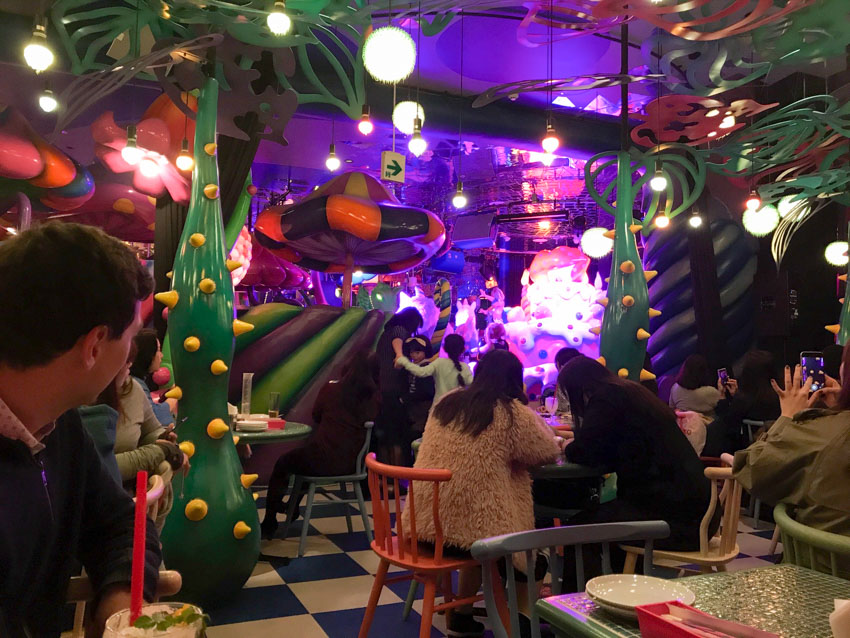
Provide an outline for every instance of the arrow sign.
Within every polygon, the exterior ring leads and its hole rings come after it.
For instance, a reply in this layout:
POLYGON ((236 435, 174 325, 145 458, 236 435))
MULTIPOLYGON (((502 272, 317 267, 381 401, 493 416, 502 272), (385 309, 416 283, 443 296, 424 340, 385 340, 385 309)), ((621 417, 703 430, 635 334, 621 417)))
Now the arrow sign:
POLYGON ((405 177, 405 158, 402 154, 391 151, 383 151, 381 157, 381 180, 404 183, 405 177))

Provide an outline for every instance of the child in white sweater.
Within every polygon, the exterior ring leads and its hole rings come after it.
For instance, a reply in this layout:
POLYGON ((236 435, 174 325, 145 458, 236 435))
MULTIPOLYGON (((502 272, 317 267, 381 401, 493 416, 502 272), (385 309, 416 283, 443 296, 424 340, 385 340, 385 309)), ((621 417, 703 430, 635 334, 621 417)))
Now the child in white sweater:
POLYGON ((433 377, 435 381, 435 391, 433 403, 438 402, 441 397, 451 390, 471 384, 473 377, 471 370, 465 362, 461 362, 460 358, 465 350, 465 343, 462 337, 456 334, 450 334, 443 340, 443 349, 449 358, 438 358, 424 366, 420 366, 410 361, 407 357, 401 356, 396 359, 395 365, 418 377, 433 377))

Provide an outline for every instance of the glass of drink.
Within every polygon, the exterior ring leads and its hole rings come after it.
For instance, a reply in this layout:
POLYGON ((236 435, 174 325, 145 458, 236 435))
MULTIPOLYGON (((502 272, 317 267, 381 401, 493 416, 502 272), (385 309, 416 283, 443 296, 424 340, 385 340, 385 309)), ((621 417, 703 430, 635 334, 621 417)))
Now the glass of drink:
POLYGON ((255 373, 245 372, 242 379, 242 391, 241 410, 240 414, 244 417, 247 417, 250 413, 252 389, 252 380, 255 373))
POLYGON ((110 616, 105 625, 104 638, 200 638, 204 635, 205 619, 203 613, 198 607, 178 602, 148 604, 142 607, 141 615, 133 627, 130 623, 130 610, 126 609, 110 616))
POLYGON ((280 393, 276 392, 272 392, 269 394, 268 407, 268 414, 270 419, 277 419, 279 415, 280 399, 280 393))

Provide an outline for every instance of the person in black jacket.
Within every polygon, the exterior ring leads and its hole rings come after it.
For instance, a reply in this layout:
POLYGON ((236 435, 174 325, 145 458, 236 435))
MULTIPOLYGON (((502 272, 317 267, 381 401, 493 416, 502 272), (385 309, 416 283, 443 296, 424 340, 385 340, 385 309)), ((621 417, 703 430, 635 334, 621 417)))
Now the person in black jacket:
MULTIPOLYGON (((710 501, 710 483, 704 475, 704 467, 687 439, 678 426, 673 411, 642 385, 620 378, 592 359, 582 356, 570 360, 560 372, 558 382, 561 389, 569 398, 576 429, 575 438, 565 449, 566 461, 600 468, 617 473, 617 499, 592 510, 584 512, 569 520, 571 524, 644 520, 666 520, 672 532, 668 538, 655 542, 658 548, 693 552, 699 549, 699 527, 710 501)), ((719 524, 719 512, 709 531, 713 534, 719 524)))
MULTIPOLYGON (((139 303, 152 292, 152 279, 133 253, 120 242, 91 227, 53 222, 27 231, 0 244, 0 438, 0 636, 14 638, 21 636, 48 637, 60 635, 60 616, 69 579, 78 560, 83 564, 96 592, 87 634, 100 637, 106 617, 129 606, 134 507, 132 500, 108 474, 74 407, 92 403, 125 363, 131 342, 140 325, 139 303)), ((148 520, 145 573, 145 598, 153 599, 161 556, 153 522, 148 520)))

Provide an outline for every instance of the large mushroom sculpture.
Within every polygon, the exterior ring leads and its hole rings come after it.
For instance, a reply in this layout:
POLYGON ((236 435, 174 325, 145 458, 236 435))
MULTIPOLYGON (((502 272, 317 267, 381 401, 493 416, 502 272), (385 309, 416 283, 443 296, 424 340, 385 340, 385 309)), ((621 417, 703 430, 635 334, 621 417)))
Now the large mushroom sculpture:
POLYGON ((279 257, 307 269, 332 273, 343 273, 343 308, 350 307, 352 275, 356 269, 379 275, 406 271, 431 258, 442 246, 446 237, 445 227, 437 215, 426 210, 401 204, 375 177, 354 170, 336 177, 295 205, 269 207, 260 213, 255 226, 255 237, 260 244, 279 257))

